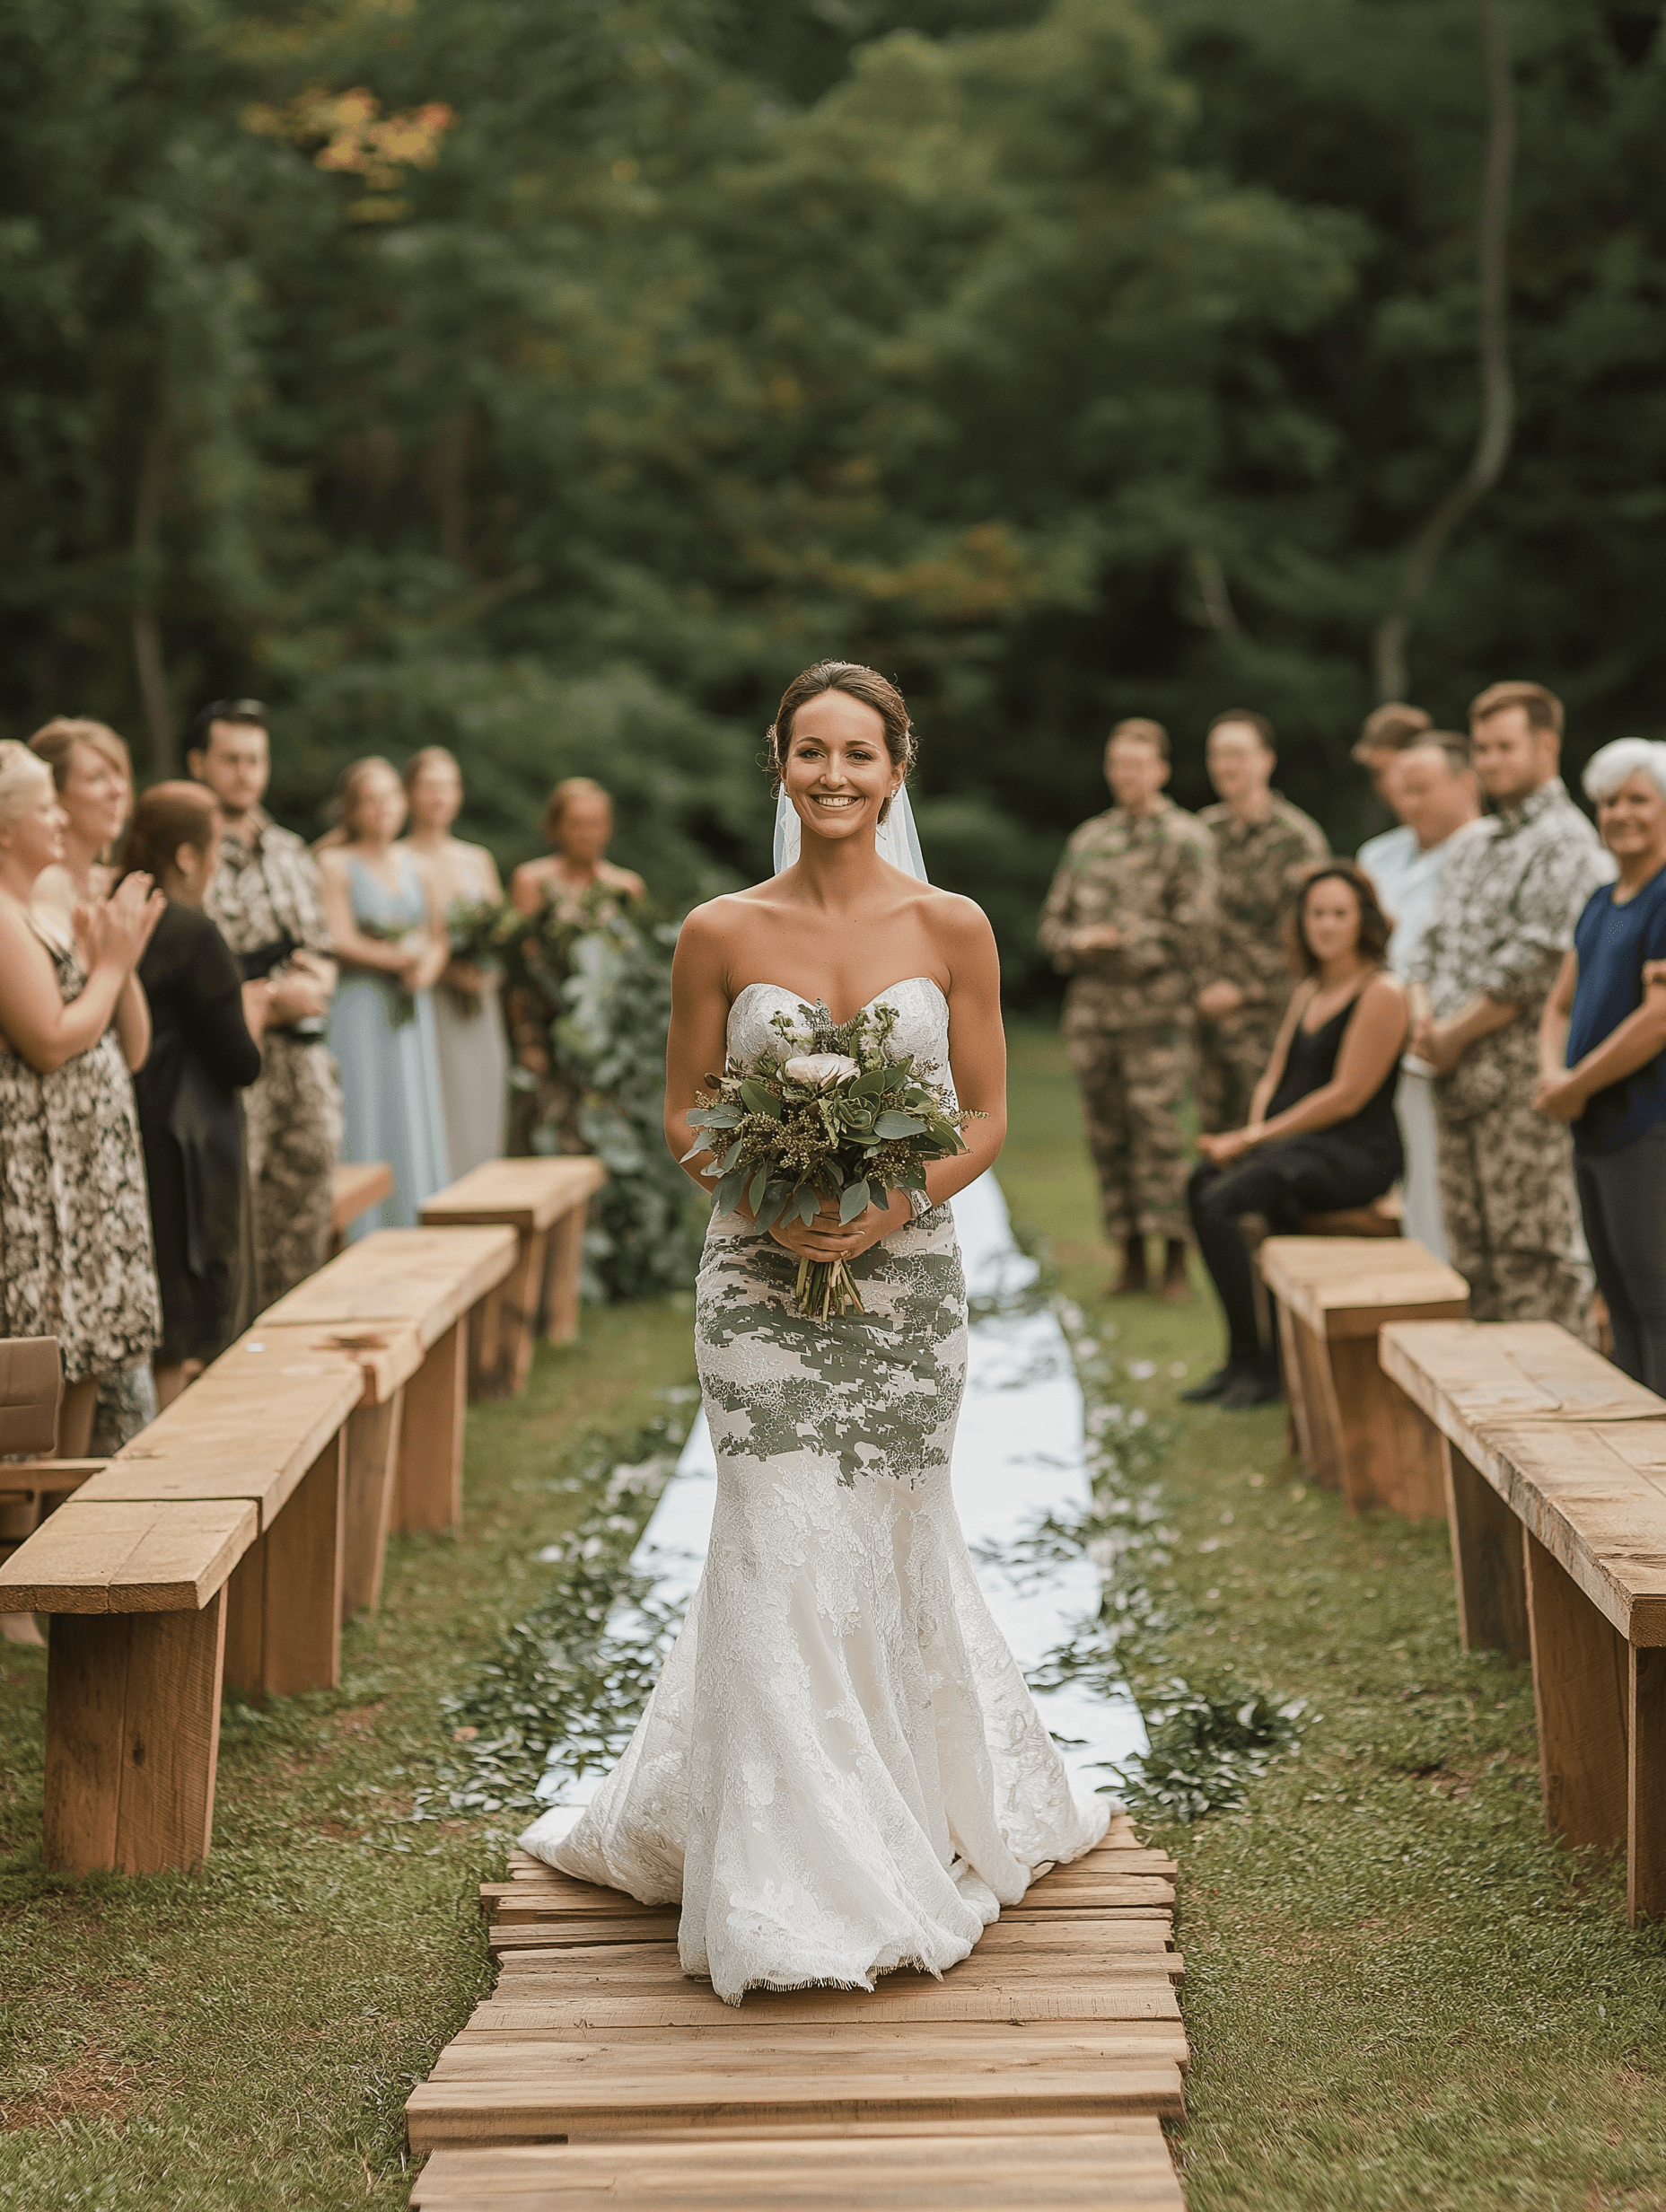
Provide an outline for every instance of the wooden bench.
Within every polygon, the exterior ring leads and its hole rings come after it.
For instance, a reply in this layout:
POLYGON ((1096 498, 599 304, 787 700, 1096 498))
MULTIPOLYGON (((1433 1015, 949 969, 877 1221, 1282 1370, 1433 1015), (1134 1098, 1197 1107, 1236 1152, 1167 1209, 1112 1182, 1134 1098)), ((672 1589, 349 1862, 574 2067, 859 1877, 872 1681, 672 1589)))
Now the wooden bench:
POLYGON ((1399 1190, 1394 1190, 1363 1207, 1304 1216, 1302 1233, 1311 1236, 1367 1238, 1399 1238, 1404 1235, 1404 1203, 1399 1190))
POLYGON ((332 1172, 332 1255, 339 1254, 346 1246, 348 1231, 356 1221, 395 1194, 396 1180, 391 1166, 385 1162, 339 1164, 332 1172))
POLYGON ((408 1531, 448 1529, 460 1522, 469 1319, 474 1308, 510 1275, 518 1257, 518 1236, 511 1227, 381 1229, 360 1240, 267 1310, 253 1334, 287 1326, 383 1333, 396 1325, 416 1330, 424 1359, 405 1383, 398 1450, 398 1488, 392 1510, 393 1526, 408 1531))
POLYGON ((1285 1377, 1299 1450, 1308 1470, 1325 1487, 1338 1488, 1351 1508, 1387 1506, 1411 1519, 1438 1516, 1446 1510, 1440 1458, 1424 1424, 1411 1417, 1401 1393, 1388 1384, 1377 1363, 1377 1335, 1381 1324, 1398 1320, 1464 1318, 1469 1309, 1465 1280, 1414 1240, 1268 1237, 1258 1252, 1261 1275, 1276 1304, 1285 1377))
POLYGON ((568 1342, 577 1336, 581 1251, 590 1198, 607 1179, 601 1162, 585 1154, 502 1160, 487 1162, 427 1201, 420 1211, 424 1227, 448 1228, 467 1224, 500 1224, 513 1228, 519 1242, 514 1268, 481 1306, 470 1329, 469 1396, 499 1399, 520 1391, 529 1374, 541 1304, 547 1314, 547 1332, 550 1342, 568 1342))
POLYGON ((341 1554, 341 1622, 380 1603, 388 1536, 399 1522, 398 1486, 406 1387, 422 1367, 428 1354, 415 1324, 390 1323, 375 1329, 278 1324, 262 1321, 230 1348, 215 1366, 235 1379, 249 1374, 256 1362, 255 1383, 317 1373, 322 1365, 346 1363, 360 1372, 363 1395, 346 1420, 341 1554))
POLYGON ((1412 1409, 1437 1432, 1445 1473, 1461 1640, 1466 1649, 1495 1648, 1532 1663, 1547 1821, 1551 1832, 1571 1846, 1627 1844, 1630 1919, 1666 1914, 1666 1403, 1552 1323, 1400 1323, 1383 1329, 1380 1359, 1412 1409))

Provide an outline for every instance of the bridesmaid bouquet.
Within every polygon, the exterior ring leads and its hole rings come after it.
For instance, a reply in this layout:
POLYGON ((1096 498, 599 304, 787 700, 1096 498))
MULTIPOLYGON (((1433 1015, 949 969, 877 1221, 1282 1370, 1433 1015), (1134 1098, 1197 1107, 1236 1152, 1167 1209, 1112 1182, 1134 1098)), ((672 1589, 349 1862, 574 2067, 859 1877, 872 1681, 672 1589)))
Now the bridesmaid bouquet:
MULTIPOLYGON (((926 1165, 966 1150, 958 1131, 976 1115, 952 1106, 947 1088, 929 1079, 936 1066, 895 1052, 890 1041, 899 1015, 883 1002, 837 1025, 823 1005, 800 1005, 801 1026, 784 1012, 770 1023, 781 1040, 746 1067, 731 1061, 712 1089, 699 1093, 688 1123, 707 1135, 685 1158, 709 1149, 716 1156, 700 1173, 717 1180, 716 1210, 731 1212, 744 1195, 760 1231, 785 1221, 813 1222, 824 1198, 836 1199, 844 1224, 897 1190, 925 1191, 926 1165)), ((827 1323, 830 1314, 865 1310, 846 1261, 817 1262, 802 1258, 794 1291, 801 1312, 827 1323)))

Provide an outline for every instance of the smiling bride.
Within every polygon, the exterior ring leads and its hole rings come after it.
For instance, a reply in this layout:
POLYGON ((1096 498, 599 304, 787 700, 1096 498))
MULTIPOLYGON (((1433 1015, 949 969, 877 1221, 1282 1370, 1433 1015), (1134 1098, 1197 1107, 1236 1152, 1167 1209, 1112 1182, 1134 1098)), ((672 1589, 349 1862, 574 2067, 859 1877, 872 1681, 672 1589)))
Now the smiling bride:
POLYGON ((820 1007, 837 1023, 884 1005, 897 1014, 892 1044, 971 1109, 961 1153, 929 1166, 925 1193, 899 1193, 841 1225, 837 1205, 761 1233, 744 1205, 711 1219, 697 1284, 697 1365, 719 1473, 709 1554, 681 1631, 629 1747, 574 1826, 571 1810, 547 1813, 521 1840, 566 1874, 621 1889, 647 1903, 681 1902, 680 1963, 733 2004, 750 1988, 872 1987, 873 1976, 910 1965, 938 1974, 969 1954, 982 1931, 1048 1865, 1081 1856, 1105 1833, 1110 1800, 1078 1796, 978 1589, 951 1496, 951 1459, 967 1357, 966 1295, 950 1198, 995 1162, 1005 1135, 1005 1061, 995 942, 982 910, 890 863, 878 847, 918 851, 890 820, 916 750, 905 701, 890 683, 865 666, 823 662, 788 686, 770 733, 771 760, 799 852, 768 882, 695 909, 678 941, 667 1074, 665 1135, 692 1177, 713 1163, 688 1118, 725 1060, 747 1065, 777 1040, 772 1019, 820 1007), (801 1312, 794 1291, 804 1259, 847 1264, 862 1304, 823 1321, 801 1312))

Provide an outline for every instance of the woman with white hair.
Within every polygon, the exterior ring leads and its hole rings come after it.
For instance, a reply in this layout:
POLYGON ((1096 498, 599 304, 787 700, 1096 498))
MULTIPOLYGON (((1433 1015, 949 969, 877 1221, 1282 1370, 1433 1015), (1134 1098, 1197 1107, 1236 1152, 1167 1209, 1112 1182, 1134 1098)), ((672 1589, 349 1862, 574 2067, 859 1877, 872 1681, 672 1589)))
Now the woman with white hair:
POLYGON ((0 1169, 0 1336, 57 1338, 66 1386, 59 1418, 58 1451, 66 1457, 85 1455, 100 1378, 150 1357, 159 1341, 161 1319, 145 1172, 132 1088, 112 1024, 119 1002, 165 904, 147 875, 129 877, 112 898, 91 900, 77 910, 75 944, 48 942, 31 908, 42 869, 64 861, 66 821, 48 764, 22 744, 0 741, 0 1124, 5 1137, 0 1169))
POLYGON ((1574 943, 1544 1009, 1539 1033, 1540 1079, 1533 1102, 1542 1113, 1572 1123, 1577 1184, 1587 1241, 1612 1325, 1617 1365, 1649 1388, 1666 1395, 1666 970, 1654 965, 1666 961, 1666 744, 1627 738, 1602 747, 1584 770, 1584 788, 1596 805, 1599 831, 1618 865, 1618 880, 1594 891, 1575 926, 1574 943))

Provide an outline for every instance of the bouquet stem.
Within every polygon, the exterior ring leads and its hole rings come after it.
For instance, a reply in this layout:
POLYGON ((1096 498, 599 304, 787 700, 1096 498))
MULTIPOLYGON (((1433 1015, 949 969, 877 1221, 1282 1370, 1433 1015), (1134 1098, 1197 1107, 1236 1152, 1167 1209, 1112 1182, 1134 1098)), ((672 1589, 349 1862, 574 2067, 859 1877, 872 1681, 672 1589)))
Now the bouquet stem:
POLYGON ((799 1310, 807 1317, 827 1323, 832 1312, 841 1316, 853 1306, 858 1312, 866 1312, 859 1291, 845 1260, 814 1262, 801 1257, 795 1287, 799 1310))

